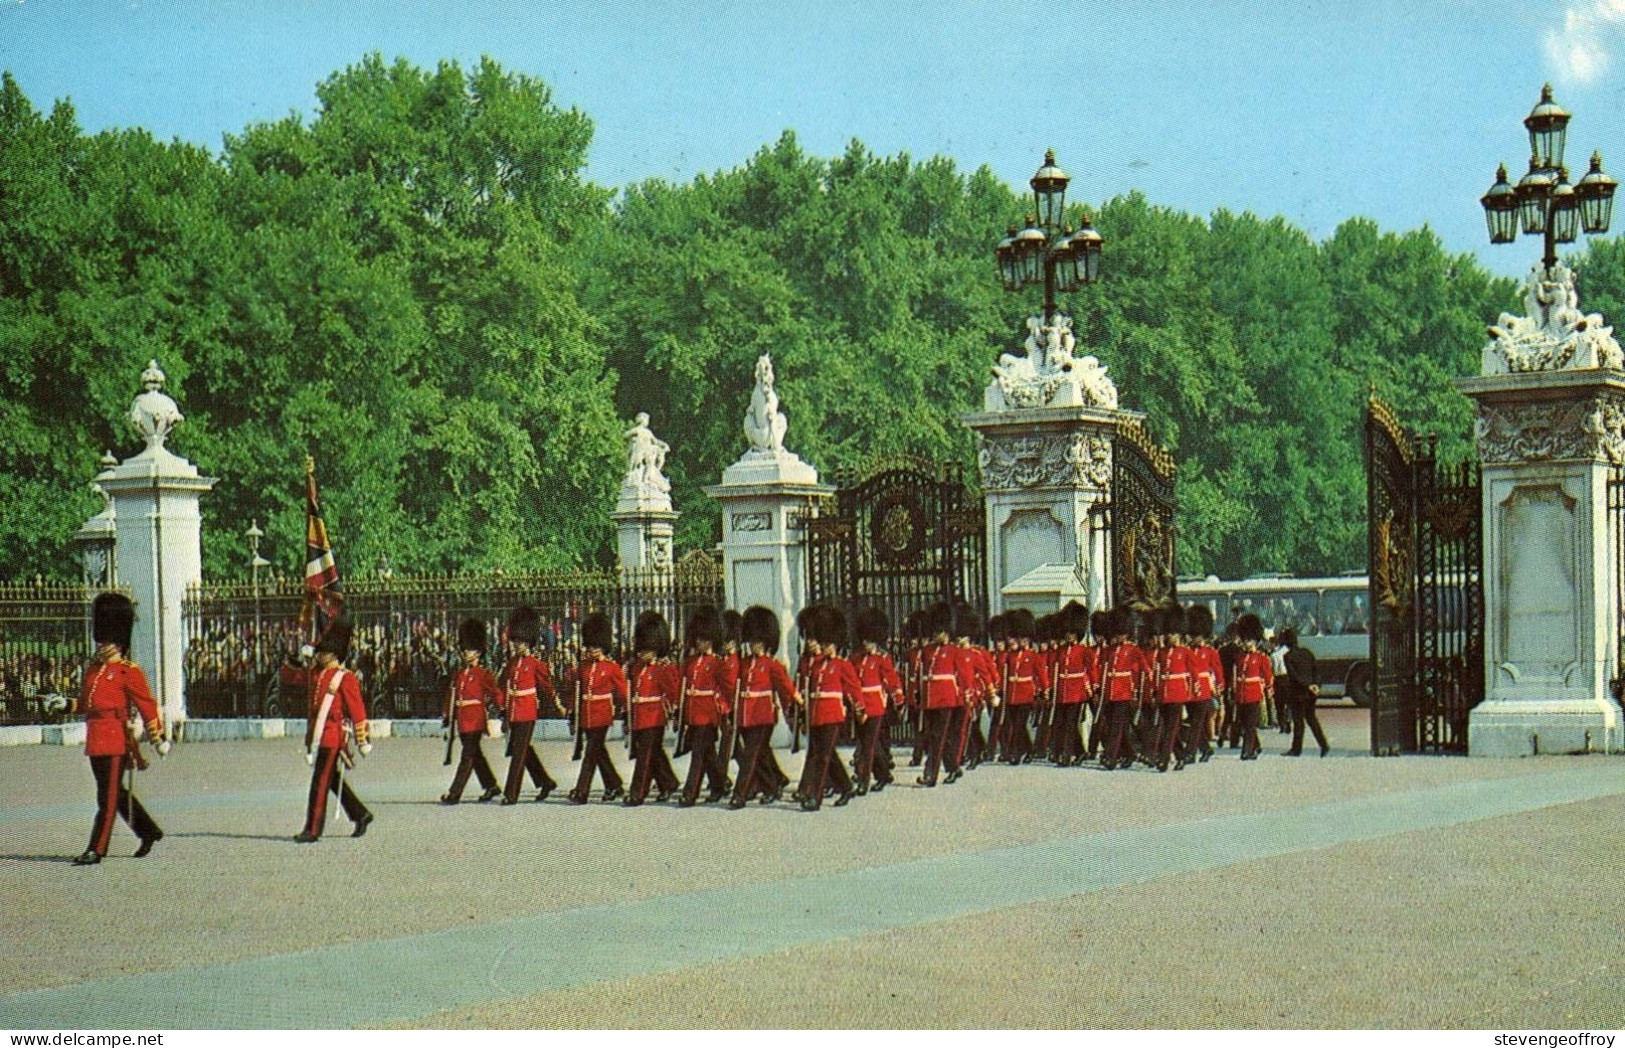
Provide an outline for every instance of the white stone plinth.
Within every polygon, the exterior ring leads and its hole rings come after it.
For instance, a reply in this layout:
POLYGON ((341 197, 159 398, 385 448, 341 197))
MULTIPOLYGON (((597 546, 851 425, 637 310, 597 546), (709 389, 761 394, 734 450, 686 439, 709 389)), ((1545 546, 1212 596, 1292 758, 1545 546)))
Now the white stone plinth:
POLYGON ((819 484, 817 471, 792 454, 783 450, 776 452, 750 452, 724 471, 723 483, 703 489, 722 504, 725 589, 728 606, 741 611, 755 604, 772 609, 779 618, 781 634, 779 651, 781 659, 796 649, 795 614, 806 604, 807 588, 803 520, 815 513, 818 502, 834 493, 834 486, 819 484))
POLYGON ((129 656, 143 669, 167 723, 178 725, 186 720, 183 674, 184 650, 182 605, 188 587, 201 582, 201 544, 199 500, 217 481, 200 475, 194 466, 157 443, 97 478, 113 501, 116 524, 116 556, 120 583, 128 587, 137 612, 129 656))
POLYGON ((680 515, 668 508, 664 511, 652 508, 642 509, 633 506, 623 510, 624 500, 611 515, 617 530, 617 549, 619 566, 627 571, 644 569, 671 570, 673 563, 673 524, 680 515))
POLYGON ((1608 478, 1625 456, 1620 423, 1625 417, 1625 372, 1587 369, 1491 375, 1457 382, 1458 388, 1478 402, 1477 440, 1483 484, 1486 697, 1469 716, 1469 753, 1477 757, 1615 750, 1620 746, 1621 713, 1610 692, 1610 679, 1618 671, 1617 600, 1614 523, 1608 511, 1608 478))
POLYGON ((1008 587, 1044 566, 1070 566, 1084 585, 1088 606, 1097 608, 1109 605, 1110 532, 1101 511, 1109 504, 1112 472, 1112 442, 1120 421, 1144 419, 1141 413, 1106 408, 1071 405, 1010 409, 971 414, 960 417, 979 437, 979 464, 986 511, 989 614, 1005 611, 1008 587))

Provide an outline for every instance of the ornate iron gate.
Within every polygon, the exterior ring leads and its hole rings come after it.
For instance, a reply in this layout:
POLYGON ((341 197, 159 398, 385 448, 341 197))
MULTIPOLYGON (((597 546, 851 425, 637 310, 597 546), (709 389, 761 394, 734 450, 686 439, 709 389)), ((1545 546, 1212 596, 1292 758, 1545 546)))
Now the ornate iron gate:
POLYGON ((1372 749, 1378 755, 1423 751, 1466 752, 1468 711, 1483 697, 1484 608, 1481 482, 1477 463, 1439 464, 1435 437, 1420 438, 1401 424, 1389 406, 1373 393, 1368 398, 1365 429, 1367 467, 1372 749))
MULTIPOLYGON (((842 608, 851 623, 859 609, 870 605, 886 612, 893 635, 889 648, 903 670, 905 650, 904 628, 909 615, 940 601, 967 603, 981 615, 986 615, 984 506, 963 481, 959 465, 937 466, 917 459, 895 458, 876 463, 862 479, 852 474, 837 474, 834 507, 807 522, 809 602, 830 602, 842 608)), ((902 721, 893 725, 893 742, 910 741, 912 726, 902 721)))
POLYGON ((1177 601, 1175 559, 1176 465, 1170 453, 1153 441, 1141 422, 1120 422, 1113 439, 1111 518, 1111 603, 1144 609, 1177 601))

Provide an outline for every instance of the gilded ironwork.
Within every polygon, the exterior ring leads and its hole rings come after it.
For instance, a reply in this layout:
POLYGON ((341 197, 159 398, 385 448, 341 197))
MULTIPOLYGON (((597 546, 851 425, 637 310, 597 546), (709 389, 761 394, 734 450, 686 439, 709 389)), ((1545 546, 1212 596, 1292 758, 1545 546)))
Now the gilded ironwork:
POLYGON ((1171 454, 1154 442, 1140 421, 1119 422, 1114 438, 1112 453, 1111 527, 1112 543, 1112 602, 1143 610, 1176 601, 1176 464, 1171 454))

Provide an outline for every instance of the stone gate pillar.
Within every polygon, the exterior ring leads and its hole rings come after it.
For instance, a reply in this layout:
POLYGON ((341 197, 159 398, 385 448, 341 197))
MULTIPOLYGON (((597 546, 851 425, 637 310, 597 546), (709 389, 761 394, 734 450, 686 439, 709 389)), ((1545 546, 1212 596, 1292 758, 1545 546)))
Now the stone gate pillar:
POLYGON ((779 618, 781 633, 779 652, 781 660, 793 659, 798 637, 794 619, 807 600, 807 573, 803 523, 835 489, 819 482, 817 470, 784 447, 787 418, 779 409, 770 357, 764 353, 756 365, 756 382, 744 427, 750 447, 739 460, 724 470, 722 482, 703 490, 721 503, 725 589, 728 606, 741 611, 757 603, 773 610, 779 618))
POLYGON ((1053 326, 1045 326, 1039 317, 1030 318, 1024 357, 1003 355, 984 394, 984 410, 961 418, 978 435, 981 484, 985 501, 989 614, 998 614, 1010 605, 1050 611, 1074 597, 1094 609, 1110 603, 1110 529, 1105 510, 1110 504, 1113 438, 1121 421, 1143 419, 1143 414, 1119 409, 1115 385, 1095 356, 1074 358, 1070 316, 1056 315, 1053 326))
POLYGON ((1547 274, 1537 266, 1528 279, 1527 316, 1502 315, 1483 354, 1482 375, 1456 383, 1479 407, 1476 436, 1483 486, 1486 696, 1469 714, 1469 753, 1478 757, 1616 749, 1620 742, 1620 710, 1610 693, 1610 680, 1618 671, 1618 522, 1608 511, 1609 476, 1625 461, 1625 380, 1620 349, 1600 315, 1579 313, 1572 272, 1560 265, 1547 274))
POLYGON ((128 418, 147 443, 145 450, 98 475, 97 482, 112 500, 116 528, 115 551, 119 582, 129 588, 137 615, 130 656, 144 670, 167 723, 179 725, 186 721, 182 603, 188 587, 201 582, 201 532, 199 499, 215 485, 217 479, 200 476, 195 466, 163 447, 168 433, 184 419, 173 400, 161 391, 166 377, 153 360, 141 377, 144 392, 136 397, 128 418))
POLYGON ((621 486, 615 510, 610 516, 617 526, 617 546, 619 566, 627 570, 650 569, 669 571, 673 563, 673 525, 679 514, 673 510, 670 494, 670 484, 662 471, 670 446, 655 436, 648 427, 649 415, 640 412, 628 432, 628 469, 621 486))

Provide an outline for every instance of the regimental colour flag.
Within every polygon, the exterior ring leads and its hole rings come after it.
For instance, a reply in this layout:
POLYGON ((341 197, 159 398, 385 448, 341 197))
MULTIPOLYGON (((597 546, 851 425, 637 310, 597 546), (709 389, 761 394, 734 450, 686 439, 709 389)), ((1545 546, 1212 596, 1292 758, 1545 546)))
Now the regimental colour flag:
POLYGON ((313 608, 319 612, 313 623, 318 633, 325 625, 325 620, 336 613, 343 599, 339 587, 339 574, 322 516, 314 471, 314 458, 306 456, 306 513, 307 521, 305 578, 307 594, 307 612, 313 608))

